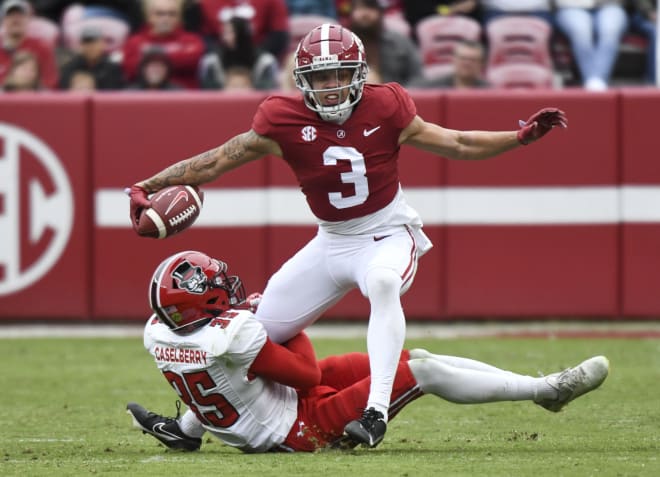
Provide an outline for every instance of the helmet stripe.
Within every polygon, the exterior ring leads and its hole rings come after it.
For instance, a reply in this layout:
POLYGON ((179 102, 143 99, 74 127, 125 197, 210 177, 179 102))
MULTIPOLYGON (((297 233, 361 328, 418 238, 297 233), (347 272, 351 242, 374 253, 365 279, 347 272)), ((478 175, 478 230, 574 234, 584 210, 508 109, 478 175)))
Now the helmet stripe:
POLYGON ((170 324, 167 316, 164 314, 160 304, 159 292, 163 271, 169 261, 163 261, 160 265, 154 274, 152 279, 150 288, 149 293, 149 302, 152 309, 156 314, 159 318, 162 321, 169 326, 170 324))
POLYGON ((170 269, 170 264, 184 254, 189 252, 185 251, 173 255, 161 263, 155 272, 152 279, 149 295, 149 301, 152 309, 164 323, 171 327, 175 327, 176 323, 172 320, 162 307, 160 299, 160 291, 164 276, 166 270, 170 269))
POLYGON ((330 24, 326 23, 321 26, 321 57, 325 57, 330 55, 330 45, 329 38, 330 28, 330 24))

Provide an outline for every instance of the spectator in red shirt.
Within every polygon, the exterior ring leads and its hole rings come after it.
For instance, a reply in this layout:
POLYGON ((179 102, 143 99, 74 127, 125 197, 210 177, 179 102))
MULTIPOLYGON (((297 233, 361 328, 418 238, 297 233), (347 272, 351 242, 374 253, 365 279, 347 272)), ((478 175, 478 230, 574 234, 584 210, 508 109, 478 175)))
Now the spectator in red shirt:
POLYGON ((144 51, 157 47, 165 51, 172 69, 172 81, 180 86, 191 89, 198 88, 198 63, 204 52, 205 48, 204 43, 199 35, 184 30, 182 26, 182 2, 178 0, 146 0, 145 5, 146 24, 143 29, 129 37, 124 46, 123 66, 127 79, 132 82, 136 80, 139 66, 143 56, 144 51))
POLYGON ((48 89, 56 88, 58 80, 58 70, 56 65, 54 52, 48 45, 41 41, 27 36, 27 26, 32 12, 30 4, 24 0, 8 0, 3 3, 0 12, 0 84, 3 83, 12 63, 14 55, 23 51, 31 53, 36 59, 41 77, 41 87, 48 89))
POLYGON ((281 58, 286 52, 288 47, 289 35, 288 11, 285 0, 200 0, 204 14, 203 27, 203 33, 213 41, 219 38, 220 29, 224 23, 233 17, 239 17, 250 20, 252 33, 255 45, 258 49, 270 52, 277 58, 281 58))

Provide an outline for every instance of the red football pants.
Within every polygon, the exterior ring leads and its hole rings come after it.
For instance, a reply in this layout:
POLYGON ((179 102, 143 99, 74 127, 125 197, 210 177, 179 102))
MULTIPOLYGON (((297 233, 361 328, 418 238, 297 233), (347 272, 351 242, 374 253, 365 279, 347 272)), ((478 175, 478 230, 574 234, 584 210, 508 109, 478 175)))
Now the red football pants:
MULTIPOLYGON (((325 447, 342 436, 344 428, 347 423, 360 417, 367 401, 370 387, 369 362, 367 353, 350 353, 340 356, 333 356, 318 362, 323 374, 321 384, 308 391, 299 393, 298 416, 287 438, 283 443, 283 447, 296 451, 312 451, 325 447)), ((389 418, 392 419, 403 407, 423 394, 416 382, 408 364, 409 351, 403 350, 395 377, 389 411, 389 418)))

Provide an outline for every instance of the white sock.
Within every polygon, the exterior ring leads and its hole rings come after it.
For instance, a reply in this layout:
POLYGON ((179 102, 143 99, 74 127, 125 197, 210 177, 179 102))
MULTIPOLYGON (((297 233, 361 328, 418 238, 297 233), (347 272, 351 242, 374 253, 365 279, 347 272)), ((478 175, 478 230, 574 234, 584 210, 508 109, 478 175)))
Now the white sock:
POLYGON ((504 401, 551 399, 556 397, 557 391, 549 385, 544 378, 537 378, 509 372, 493 372, 449 366, 440 360, 423 358, 421 359, 411 359, 409 363, 414 376, 423 392, 434 394, 454 403, 471 404, 504 401))
POLYGON ((388 411, 394 379, 405 337, 405 318, 400 301, 399 293, 401 285, 401 278, 391 269, 376 269, 369 272, 367 279, 367 285, 371 309, 367 334, 367 347, 370 360, 371 384, 367 407, 372 407, 381 412, 386 422, 388 418, 388 411))
POLYGON ((431 358, 439 361, 452 367, 464 369, 468 369, 487 372, 497 374, 503 374, 507 375, 516 374, 509 371, 501 369, 486 363, 467 358, 453 356, 433 354, 426 350, 421 348, 410 350, 410 359, 421 358, 431 358))
POLYGON ((179 425, 183 433, 190 437, 197 438, 201 438, 206 431, 197 417, 194 412, 188 409, 179 420, 179 425))

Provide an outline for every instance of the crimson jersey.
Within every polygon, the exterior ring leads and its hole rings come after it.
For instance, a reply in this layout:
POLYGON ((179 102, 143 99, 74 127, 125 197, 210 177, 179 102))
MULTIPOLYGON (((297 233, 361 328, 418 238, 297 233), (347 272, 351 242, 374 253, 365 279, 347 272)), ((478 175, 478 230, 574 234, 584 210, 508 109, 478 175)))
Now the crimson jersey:
POLYGON ((315 112, 306 107, 302 97, 272 96, 261 103, 253 120, 252 129, 258 134, 276 141, 282 150, 283 157, 295 174, 310 207, 315 216, 324 221, 336 222, 362 217, 382 209, 393 200, 399 188, 398 159, 399 150, 398 139, 402 130, 412 121, 416 114, 416 107, 407 92, 397 82, 381 85, 365 85, 363 95, 348 120, 341 125, 322 120, 315 112))
POLYGON ((0 84, 4 83, 6 76, 10 69, 13 58, 16 52, 23 51, 29 52, 36 57, 38 63, 41 76, 41 83, 45 88, 52 89, 56 89, 59 75, 54 49, 46 43, 38 39, 30 37, 26 37, 21 42, 16 49, 7 49, 0 38, 0 84))

